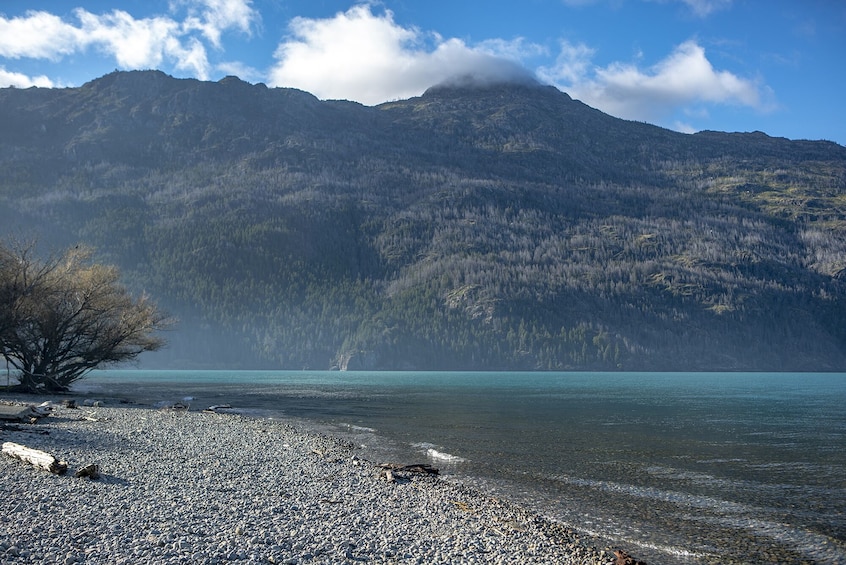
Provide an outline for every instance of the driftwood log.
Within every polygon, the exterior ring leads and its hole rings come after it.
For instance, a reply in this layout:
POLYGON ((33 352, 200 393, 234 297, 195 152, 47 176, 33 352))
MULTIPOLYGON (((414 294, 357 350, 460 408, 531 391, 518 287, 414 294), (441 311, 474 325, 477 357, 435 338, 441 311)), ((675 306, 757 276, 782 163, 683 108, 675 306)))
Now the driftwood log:
POLYGON ((68 466, 66 462, 60 461, 53 456, 45 452, 34 449, 12 442, 5 442, 2 446, 2 452, 10 456, 18 459, 55 474, 62 474, 66 471, 68 466))
POLYGON ((0 420, 24 423, 35 423, 39 416, 34 411, 32 406, 4 405, 0 405, 0 420))
POLYGON ((16 422, 21 422, 28 421, 32 415, 31 406, 0 405, 0 420, 16 422))
POLYGON ((389 483, 398 482, 407 482, 411 480, 411 476, 416 474, 421 475, 439 475, 439 470, 427 464, 419 464, 405 465, 390 463, 376 464, 376 467, 380 469, 379 475, 389 483))

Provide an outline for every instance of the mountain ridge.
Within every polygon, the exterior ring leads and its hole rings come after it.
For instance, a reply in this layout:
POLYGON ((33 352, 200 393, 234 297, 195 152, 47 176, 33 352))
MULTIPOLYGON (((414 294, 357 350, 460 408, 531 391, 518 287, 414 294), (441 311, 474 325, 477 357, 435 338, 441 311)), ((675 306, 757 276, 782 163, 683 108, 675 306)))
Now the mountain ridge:
POLYGON ((832 142, 776 139, 760 132, 684 134, 606 115, 549 86, 526 83, 434 86, 419 97, 370 106, 344 101, 322 101, 303 91, 252 85, 230 76, 215 83, 169 77, 158 71, 116 72, 69 90, 0 89, 0 210, 7 233, 29 233, 51 246, 92 244, 105 260, 119 265, 129 286, 147 291, 183 320, 168 351, 144 359, 151 366, 234 366, 254 368, 720 370, 843 370, 846 366, 846 276, 846 149, 832 142))

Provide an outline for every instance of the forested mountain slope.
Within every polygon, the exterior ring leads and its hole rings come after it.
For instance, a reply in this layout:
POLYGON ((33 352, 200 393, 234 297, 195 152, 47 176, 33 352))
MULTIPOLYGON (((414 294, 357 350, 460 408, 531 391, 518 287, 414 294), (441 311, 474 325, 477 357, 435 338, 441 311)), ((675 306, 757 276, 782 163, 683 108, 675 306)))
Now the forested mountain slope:
POLYGON ((306 92, 252 85, 231 77, 215 83, 176 79, 151 71, 113 73, 74 89, 0 89, 0 219, 3 236, 38 237, 42 249, 85 243, 96 247, 102 260, 119 265, 129 286, 147 292, 182 322, 168 337, 171 348, 145 360, 145 366, 196 367, 401 369, 846 370, 846 148, 832 143, 775 139, 760 133, 687 135, 608 116, 551 87, 529 84, 438 86, 417 98, 370 107, 343 101, 320 101, 306 92))

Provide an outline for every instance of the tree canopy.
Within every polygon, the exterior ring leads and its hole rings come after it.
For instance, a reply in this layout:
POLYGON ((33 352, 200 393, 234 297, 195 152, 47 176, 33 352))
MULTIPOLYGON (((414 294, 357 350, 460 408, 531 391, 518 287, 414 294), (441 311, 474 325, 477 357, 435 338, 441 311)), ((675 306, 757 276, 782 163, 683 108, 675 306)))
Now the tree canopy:
POLYGON ((119 272, 116 267, 93 263, 91 249, 75 247, 54 258, 43 260, 37 258, 31 245, 12 248, 0 244, 0 351, 8 364, 14 367, 21 388, 30 391, 40 390, 61 391, 96 367, 132 360, 143 352, 157 350, 166 343, 157 331, 165 328, 170 321, 147 296, 133 297, 119 281, 119 272))

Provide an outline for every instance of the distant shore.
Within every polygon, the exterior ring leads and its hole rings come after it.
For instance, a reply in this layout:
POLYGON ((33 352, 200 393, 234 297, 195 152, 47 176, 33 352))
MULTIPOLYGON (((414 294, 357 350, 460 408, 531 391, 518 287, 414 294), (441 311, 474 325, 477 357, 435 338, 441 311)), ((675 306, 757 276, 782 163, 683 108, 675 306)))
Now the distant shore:
POLYGON ((427 473, 396 469, 386 478, 385 469, 357 457, 355 445, 309 430, 285 420, 132 405, 61 407, 61 399, 0 394, 0 400, 34 402, 54 400, 53 413, 34 424, 6 424, 0 432, 0 441, 17 443, 49 453, 67 462, 69 471, 60 477, 4 455, 0 458, 3 510, 0 514, 0 563, 326 563, 518 563, 607 564, 616 561, 610 550, 593 548, 596 542, 524 509, 427 473), (101 475, 99 479, 77 478, 73 472, 90 463, 98 465, 101 475))

